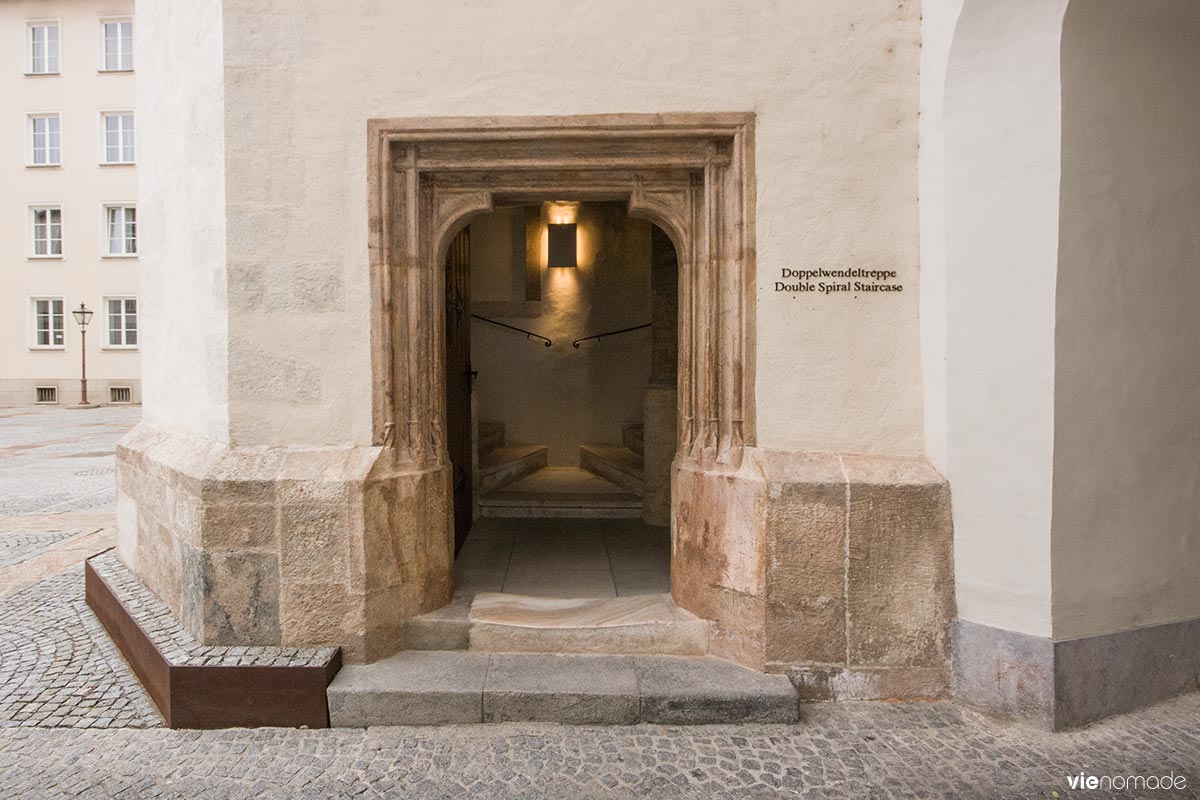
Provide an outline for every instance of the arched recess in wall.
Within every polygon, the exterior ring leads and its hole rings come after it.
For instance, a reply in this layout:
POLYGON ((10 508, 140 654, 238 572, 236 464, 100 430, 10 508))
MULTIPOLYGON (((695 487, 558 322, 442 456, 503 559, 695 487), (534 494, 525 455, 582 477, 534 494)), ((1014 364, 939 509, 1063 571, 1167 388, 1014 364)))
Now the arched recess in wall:
POLYGON ((1074 638, 1200 617, 1200 511, 1195 500, 1200 481, 1200 238, 1200 111, 1195 87, 1200 71, 1200 5, 1193 0, 1074 0, 1065 12, 1061 45, 1062 143, 1054 350, 1053 638, 1074 638))
POLYGON ((1200 344, 1193 312, 1200 290, 1197 262, 1200 165, 1194 145, 1200 115, 1192 99, 1200 55, 1192 34, 1200 23, 1200 8, 1188 0, 1129 3, 1118 0, 964 0, 949 55, 945 91, 947 473, 954 490, 956 578, 960 619, 1045 637, 1074 637, 1199 615, 1200 600, 1169 589, 1200 577, 1196 509, 1188 501, 1200 483, 1200 379, 1195 378, 1194 355, 1200 344))
POLYGON ((1068 0, 964 0, 948 58, 944 101, 946 244, 946 383, 947 475, 954 490, 955 566, 959 618, 1039 636, 1050 635, 1050 537, 1053 451, 1055 283, 1058 247, 1061 104, 1059 57, 1062 23, 1068 0))

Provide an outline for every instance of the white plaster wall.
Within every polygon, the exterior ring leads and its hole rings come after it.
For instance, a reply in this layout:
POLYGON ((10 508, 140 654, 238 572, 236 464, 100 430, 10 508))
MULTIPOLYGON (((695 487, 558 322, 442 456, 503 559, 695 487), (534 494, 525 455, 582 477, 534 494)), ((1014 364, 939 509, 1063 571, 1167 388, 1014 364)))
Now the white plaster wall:
POLYGON ((946 239, 944 106, 947 69, 953 34, 964 0, 924 0, 921 19, 920 106, 918 175, 920 232, 920 330, 924 392, 925 452, 932 464, 944 473, 947 467, 947 329, 947 288, 946 239))
POLYGON ((1072 3, 1065 17, 1062 46, 1063 120, 1061 222, 1057 295, 1053 536, 1054 638, 1069 638, 1200 616, 1200 314, 1200 111, 1195 84, 1200 71, 1200 5, 1190 0, 1092 0, 1072 3))
POLYGON ((221 0, 143 0, 137 5, 136 46, 138 57, 138 149, 142 186, 138 218, 141 250, 143 308, 140 320, 143 335, 144 419, 170 429, 222 441, 228 441, 228 318, 231 311, 226 302, 226 220, 224 72, 222 68, 221 0))
POLYGON ((230 278, 231 424, 234 440, 243 443, 369 443, 371 439, 366 184, 366 120, 371 117, 748 110, 757 112, 757 443, 766 447, 919 454, 923 448, 918 330, 916 172, 919 12, 916 2, 764 3, 747 0, 670 0, 649 4, 629 0, 553 7, 533 0, 444 4, 403 0, 386 4, 361 0, 225 0, 224 34, 230 278), (772 293, 782 268, 819 267, 896 268, 907 290, 900 294, 812 299, 772 293))
POLYGON ((945 95, 946 352, 946 471, 952 487, 955 530, 955 574, 959 617, 971 621, 1045 637, 1051 633, 1051 567, 1050 536, 1053 474, 1055 280, 1058 250, 1060 114, 1059 43, 1066 0, 965 0, 951 46, 945 95))
POLYGON ((107 402, 106 384, 136 386, 140 373, 138 351, 107 349, 103 297, 138 295, 138 259, 104 258, 103 203, 137 202, 137 166, 101 166, 101 110, 136 110, 134 74, 98 72, 101 50, 99 17, 133 14, 133 3, 128 0, 64 0, 51 4, 26 0, 0 3, 0 34, 3 38, 0 96, 5 99, 0 125, 0 184, 3 198, 0 231, 2 277, 0 281, 0 403, 27 404, 35 401, 34 385, 58 386, 60 404, 78 401, 81 334, 68 311, 84 303, 95 312, 87 340, 89 400, 107 402), (25 76, 26 20, 58 19, 60 24, 60 75, 25 76), (30 203, 60 203, 63 214, 63 259, 28 259, 30 234, 27 208, 30 203), (62 135, 62 167, 29 168, 28 112, 59 112, 62 135), (32 350, 34 325, 30 296, 62 296, 66 313, 64 350, 32 350))
MULTIPOLYGON (((578 445, 621 444, 621 422, 642 420, 644 397, 650 374, 651 332, 646 329, 572 347, 573 339, 651 322, 650 223, 628 217, 623 203, 582 203, 578 210, 578 268, 542 269, 542 315, 534 318, 500 318, 503 322, 528 329, 552 339, 551 348, 513 332, 475 321, 471 328, 472 368, 479 373, 475 384, 480 419, 504 423, 508 444, 546 444, 551 465, 578 466, 578 445)), ((519 211, 521 243, 517 249, 484 218, 471 224, 472 257, 478 244, 481 253, 504 251, 520 260, 519 267, 493 262, 472 267, 472 299, 510 299, 476 296, 477 285, 496 285, 495 273, 520 276, 523 284, 525 254, 523 212, 519 211)))

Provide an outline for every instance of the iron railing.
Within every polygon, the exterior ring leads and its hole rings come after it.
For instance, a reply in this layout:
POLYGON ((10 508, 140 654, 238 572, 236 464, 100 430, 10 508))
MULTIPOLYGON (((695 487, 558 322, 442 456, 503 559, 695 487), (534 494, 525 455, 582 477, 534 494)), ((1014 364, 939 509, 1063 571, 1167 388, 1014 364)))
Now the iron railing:
POLYGON ((519 332, 526 335, 527 339, 535 339, 543 341, 545 347, 552 347, 552 342, 550 339, 530 331, 514 326, 491 319, 474 314, 470 314, 472 318, 514 331, 519 332))
POLYGON ((652 327, 652 322, 640 325, 588 336, 577 339, 572 342, 573 348, 579 348, 581 343, 593 339, 598 340, 602 338, 652 327))

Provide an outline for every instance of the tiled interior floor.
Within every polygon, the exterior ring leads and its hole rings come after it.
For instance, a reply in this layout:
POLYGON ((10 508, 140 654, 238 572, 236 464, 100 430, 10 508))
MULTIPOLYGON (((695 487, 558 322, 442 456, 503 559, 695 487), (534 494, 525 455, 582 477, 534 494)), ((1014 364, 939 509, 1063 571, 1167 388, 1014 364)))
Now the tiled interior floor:
POLYGON ((568 598, 625 596, 669 592, 670 555, 669 528, 648 526, 639 520, 603 519, 487 519, 477 519, 456 560, 456 589, 459 595, 485 591, 568 598))

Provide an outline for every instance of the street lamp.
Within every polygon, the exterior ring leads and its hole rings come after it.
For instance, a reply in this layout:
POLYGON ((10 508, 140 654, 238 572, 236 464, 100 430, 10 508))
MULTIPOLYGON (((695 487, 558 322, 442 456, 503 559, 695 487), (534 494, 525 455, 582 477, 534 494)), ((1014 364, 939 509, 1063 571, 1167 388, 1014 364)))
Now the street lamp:
POLYGON ((86 329, 92 317, 94 312, 86 308, 85 304, 81 303, 80 307, 72 311, 72 315, 79 326, 81 331, 81 401, 77 407, 84 408, 95 407, 88 403, 86 369, 86 329))

